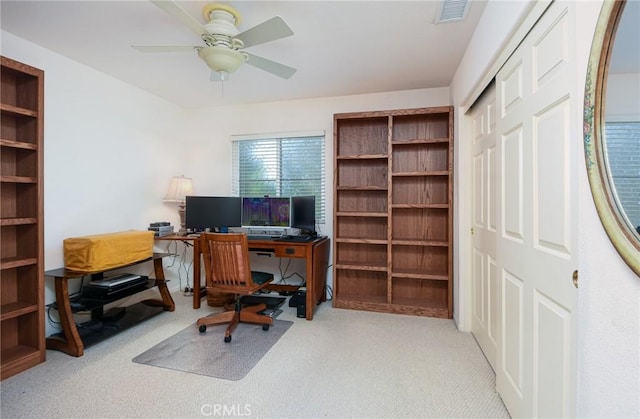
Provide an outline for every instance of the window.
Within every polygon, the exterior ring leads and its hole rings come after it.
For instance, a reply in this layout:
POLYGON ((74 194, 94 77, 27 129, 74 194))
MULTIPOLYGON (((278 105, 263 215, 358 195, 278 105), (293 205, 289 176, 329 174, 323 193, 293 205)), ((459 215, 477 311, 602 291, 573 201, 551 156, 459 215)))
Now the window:
POLYGON ((235 196, 260 197, 266 195, 273 197, 284 197, 314 195, 316 199, 316 223, 324 223, 325 217, 325 135, 323 131, 314 133, 294 134, 284 134, 256 136, 232 136, 233 170, 232 179, 233 183, 232 190, 235 196))

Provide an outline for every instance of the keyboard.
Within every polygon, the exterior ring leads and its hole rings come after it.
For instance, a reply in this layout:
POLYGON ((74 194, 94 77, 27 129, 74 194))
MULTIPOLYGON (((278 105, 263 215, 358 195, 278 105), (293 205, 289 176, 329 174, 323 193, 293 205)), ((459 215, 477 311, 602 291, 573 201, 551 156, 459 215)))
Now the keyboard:
POLYGON ((272 240, 279 237, 281 236, 262 235, 247 235, 248 240, 272 240))
POLYGON ((315 239, 315 237, 306 235, 302 235, 294 236, 289 235, 285 236, 282 236, 276 239, 277 241, 298 242, 306 242, 311 241, 315 239))

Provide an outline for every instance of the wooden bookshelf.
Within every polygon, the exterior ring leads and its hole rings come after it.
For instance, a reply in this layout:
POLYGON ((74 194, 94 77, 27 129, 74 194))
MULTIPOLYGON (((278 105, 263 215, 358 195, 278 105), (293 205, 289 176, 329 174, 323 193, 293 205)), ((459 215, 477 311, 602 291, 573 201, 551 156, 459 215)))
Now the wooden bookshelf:
POLYGON ((335 307, 452 318, 452 266, 453 246, 452 223, 453 111, 451 107, 426 108, 338 114, 334 115, 335 182, 334 187, 334 257, 335 307))
POLYGON ((1 121, 0 136, 1 159, 0 170, 0 191, 1 199, 0 226, 1 232, 0 277, 0 331, 1 335, 0 378, 4 379, 45 361, 43 250, 43 115, 44 73, 40 70, 5 57, 1 57, 0 117, 1 121))

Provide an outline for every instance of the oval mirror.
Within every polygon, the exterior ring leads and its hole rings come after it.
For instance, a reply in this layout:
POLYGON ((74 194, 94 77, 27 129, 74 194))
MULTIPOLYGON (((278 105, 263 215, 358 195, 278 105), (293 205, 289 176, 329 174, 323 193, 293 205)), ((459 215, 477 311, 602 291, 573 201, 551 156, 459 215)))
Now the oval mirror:
POLYGON ((592 45, 585 90, 584 125, 585 154, 590 186, 598 214, 611 241, 622 257, 636 274, 640 276, 640 24, 640 1, 604 1, 592 45))

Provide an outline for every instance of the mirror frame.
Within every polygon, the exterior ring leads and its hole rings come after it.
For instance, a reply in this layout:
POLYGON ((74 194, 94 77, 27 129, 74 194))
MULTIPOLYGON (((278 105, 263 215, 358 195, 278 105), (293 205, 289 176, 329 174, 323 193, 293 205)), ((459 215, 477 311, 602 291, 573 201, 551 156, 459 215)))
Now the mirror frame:
POLYGON ((605 0, 598 21, 592 44, 585 86, 584 121, 584 143, 587 173, 595 205, 600 219, 610 240, 623 259, 636 274, 640 277, 640 241, 627 223, 617 204, 611 180, 608 175, 604 135, 604 114, 608 68, 616 32, 626 1, 622 0, 614 1, 605 0))

